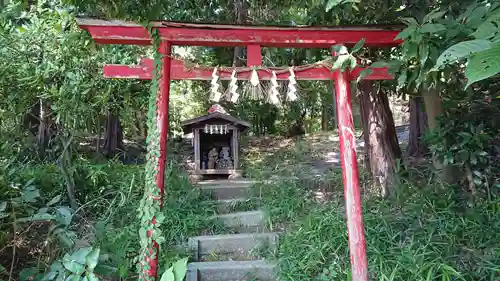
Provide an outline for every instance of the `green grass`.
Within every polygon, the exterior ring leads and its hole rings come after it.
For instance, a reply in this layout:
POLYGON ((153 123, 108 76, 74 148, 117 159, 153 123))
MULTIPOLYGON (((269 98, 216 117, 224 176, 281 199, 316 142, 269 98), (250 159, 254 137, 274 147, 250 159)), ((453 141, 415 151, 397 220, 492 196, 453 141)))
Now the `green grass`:
MULTIPOLYGON (((68 229, 74 234, 72 239, 81 243, 100 247, 102 254, 108 259, 100 264, 119 270, 112 275, 135 280, 135 259, 139 250, 139 221, 137 217, 137 210, 144 191, 144 165, 126 165, 113 161, 98 162, 78 157, 73 160, 74 177, 80 211, 68 229)), ((216 204, 189 183, 186 176, 175 164, 169 163, 172 167, 166 177, 165 187, 166 187, 163 211, 166 218, 162 225, 163 235, 166 240, 160 252, 160 267, 180 258, 189 255, 184 248, 189 237, 203 234, 222 233, 226 229, 210 217, 216 214, 216 204)), ((9 184, 14 183, 23 184, 30 181, 40 190, 40 202, 34 203, 28 210, 41 208, 56 195, 62 194, 62 201, 56 205, 67 206, 65 184, 57 166, 51 163, 7 161, 9 159, 0 158, 0 185, 2 196, 10 196, 9 184)), ((30 241, 37 238, 46 239, 49 235, 47 228, 39 229, 28 225, 18 224, 23 236, 17 238, 31 243, 18 246, 17 256, 22 262, 16 264, 15 273, 26 267, 40 266, 43 271, 44 264, 38 261, 56 259, 69 250, 60 244, 55 238, 50 240, 50 244, 37 255, 22 256, 32 244, 43 241, 30 241)), ((1 227, 2 233, 0 239, 2 248, 13 240, 12 227, 8 222, 1 227)), ((2 266, 10 266, 11 260, 2 260, 2 266)), ((11 255, 10 246, 0 257, 11 255)))
MULTIPOLYGON (((165 219, 162 225, 162 234, 165 238, 159 258, 159 263, 161 267, 190 255, 187 249, 187 242, 189 237, 201 235, 220 234, 225 232, 226 228, 217 221, 211 218, 217 211, 215 202, 211 201, 209 196, 201 192, 199 188, 194 188, 189 182, 185 173, 174 164, 170 163, 172 167, 166 175, 165 186, 164 209, 165 219)), ((133 199, 128 201, 127 206, 121 206, 114 217, 114 223, 107 223, 107 229, 101 236, 101 246, 110 247, 110 252, 116 253, 121 251, 120 243, 129 248, 128 257, 121 261, 127 263, 128 267, 126 276, 130 276, 130 272, 135 270, 134 264, 131 258, 138 250, 138 232, 139 228, 136 209, 142 196, 144 180, 141 180, 131 186, 133 190, 133 199), (124 228, 129 232, 123 232, 124 228), (117 241, 116 237, 121 240, 117 241)), ((136 166, 137 172, 136 177, 143 179, 144 166, 136 166)), ((160 267, 160 272, 164 271, 160 267)))
MULTIPOLYGON (((490 201, 476 201, 473 205, 468 197, 452 188, 444 189, 428 179, 432 172, 412 169, 402 170, 396 197, 389 200, 382 200, 373 195, 371 181, 367 173, 361 173, 360 179, 364 194, 363 208, 370 276, 370 280, 396 280, 415 281, 444 280, 500 281, 500 198, 495 198, 490 201)), ((337 150, 334 142, 328 143, 326 136, 308 136, 301 140, 291 142, 269 139, 259 147, 253 146, 247 150, 245 165, 249 175, 255 179, 270 179, 273 175, 284 176, 296 176, 299 180, 282 180, 255 186, 255 194, 261 198, 262 206, 269 214, 268 223, 271 230, 283 231, 278 251, 274 256, 280 267, 280 280, 351 280, 348 244, 343 195, 343 187, 340 169, 330 169, 317 178, 312 177, 310 173, 313 162, 328 152, 337 150)))
MULTIPOLYGON (((410 185, 400 187, 405 190, 397 200, 391 201, 368 199, 364 205, 364 219, 371 280, 498 280, 500 276, 500 216, 499 201, 481 203, 472 208, 463 203, 452 193, 432 193, 425 190, 409 190, 410 185)), ((343 202, 337 199, 321 202, 315 199, 313 191, 292 182, 286 182, 274 186, 274 190, 267 188, 268 192, 263 193, 263 202, 270 214, 270 225, 285 225, 286 232, 280 240, 280 245, 276 258, 279 262, 282 280, 350 280, 349 257, 343 202)))
POLYGON ((194 188, 188 181, 186 176, 178 169, 173 169, 173 171, 167 175, 166 190, 164 205, 165 220, 162 226, 164 235, 166 239, 165 251, 161 253, 160 257, 168 263, 172 262, 180 257, 184 257, 189 254, 178 247, 185 246, 189 237, 203 235, 221 234, 228 231, 223 225, 212 217, 217 214, 216 203, 210 199, 209 195, 203 194, 199 188, 194 188))
POLYGON ((223 213, 230 213, 241 212, 250 211, 258 209, 261 205, 261 201, 257 198, 251 197, 250 198, 241 200, 234 200, 228 204, 225 205, 224 209, 222 209, 223 213))

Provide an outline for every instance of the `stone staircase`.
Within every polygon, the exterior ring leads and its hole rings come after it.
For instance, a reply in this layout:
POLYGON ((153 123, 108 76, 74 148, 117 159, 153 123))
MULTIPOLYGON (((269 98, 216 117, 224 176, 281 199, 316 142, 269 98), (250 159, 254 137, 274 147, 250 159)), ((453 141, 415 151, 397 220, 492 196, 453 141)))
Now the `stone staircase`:
POLYGON ((262 258, 262 253, 276 250, 278 243, 278 233, 266 232, 264 211, 257 210, 238 212, 232 212, 235 204, 244 202, 249 198, 250 188, 254 182, 243 180, 214 180, 200 182, 196 185, 205 192, 210 193, 213 200, 217 200, 219 213, 217 217, 229 229, 231 234, 190 237, 188 244, 194 262, 188 263, 187 281, 272 281, 277 280, 276 265, 262 258))

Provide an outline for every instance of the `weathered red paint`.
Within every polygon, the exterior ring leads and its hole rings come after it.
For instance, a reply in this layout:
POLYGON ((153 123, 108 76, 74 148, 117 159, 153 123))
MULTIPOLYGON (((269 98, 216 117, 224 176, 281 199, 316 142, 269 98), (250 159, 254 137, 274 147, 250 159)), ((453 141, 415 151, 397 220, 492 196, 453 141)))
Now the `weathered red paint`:
POLYGON ((248 45, 247 48, 247 66, 258 66, 262 65, 262 61, 261 46, 259 45, 248 45))
POLYGON ((160 47, 161 54, 163 55, 162 62, 162 76, 160 88, 160 95, 158 96, 157 107, 157 126, 160 131, 160 148, 159 167, 160 169, 157 175, 157 185, 160 190, 161 197, 160 202, 161 206, 163 204, 164 186, 165 169, 167 150, 169 111, 169 99, 171 76, 171 45, 168 41, 162 43, 160 47))
MULTIPOLYGON (((168 132, 169 93, 170 89, 171 61, 170 55, 171 53, 171 44, 168 42, 163 42, 160 47, 160 52, 163 56, 162 61, 161 79, 159 81, 159 86, 160 92, 157 97, 157 125, 160 135, 160 151, 159 156, 157 159, 157 165, 156 184, 160 194, 160 198, 155 198, 162 209, 163 204, 165 176, 165 170, 167 150, 168 132)), ((158 260, 159 246, 157 242, 153 240, 153 247, 157 254, 154 259, 146 258, 150 265, 149 276, 153 276, 155 281, 157 278, 158 260)), ((156 218, 153 218, 152 225, 156 225, 156 218)), ((148 232, 149 237, 152 232, 148 232)))
MULTIPOLYGON (((104 65, 104 75, 106 78, 135 79, 152 80, 153 61, 150 59, 142 59, 139 65, 104 65)), ((212 80, 213 67, 200 66, 196 65, 189 66, 185 65, 183 61, 171 59, 171 80, 212 80)), ((294 67, 295 80, 331 80, 331 69, 325 65, 318 64, 317 66, 305 67, 294 67)), ((225 68, 223 67, 219 69, 219 79, 224 80, 230 80, 233 69, 236 70, 238 80, 250 80, 252 69, 247 67, 225 68)), ((290 73, 287 67, 275 68, 270 68, 257 70, 258 75, 260 80, 271 80, 273 69, 277 74, 277 80, 288 80, 290 73)), ((373 73, 363 78, 365 80, 392 80, 393 76, 388 73, 388 68, 373 68, 373 73)), ((364 68, 357 67, 351 73, 350 78, 356 79, 364 68)))
MULTIPOLYGON (((348 26, 328 28, 324 27, 280 27, 246 26, 208 24, 188 24, 162 21, 153 23, 153 28, 158 29, 159 35, 162 40, 171 42, 173 45, 194 46, 246 46, 255 44, 267 47, 312 48, 327 48, 336 44, 353 45, 364 38, 366 46, 396 46, 402 42, 394 39, 403 27, 399 26, 348 26)), ((108 44, 118 44, 151 45, 151 36, 144 26, 130 22, 114 20, 107 20, 78 18, 77 23, 83 29, 88 30, 97 43, 108 44)))
POLYGON ((362 213, 362 202, 360 196, 360 190, 358 168, 356 154, 356 140, 354 132, 355 131, 352 112, 350 81, 349 73, 338 70, 333 73, 333 79, 335 82, 335 93, 337 108, 338 131, 339 135, 342 173, 344 188, 349 245, 352 276, 352 281, 368 281, 368 267, 366 251, 366 246, 362 213))

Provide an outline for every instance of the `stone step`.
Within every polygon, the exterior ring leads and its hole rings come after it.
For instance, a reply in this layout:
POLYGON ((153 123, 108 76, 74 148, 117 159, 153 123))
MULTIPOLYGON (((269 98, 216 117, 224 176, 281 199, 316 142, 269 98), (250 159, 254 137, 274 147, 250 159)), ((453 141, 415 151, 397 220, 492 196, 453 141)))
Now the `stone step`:
POLYGON ((263 260, 256 261, 237 261, 215 262, 197 262, 188 264, 187 276, 186 281, 252 281, 256 280, 263 281, 273 281, 277 280, 276 275, 277 266, 276 265, 263 260))
POLYGON ((253 210, 257 209, 260 204, 260 199, 258 198, 253 198, 249 199, 243 198, 235 198, 237 199, 232 199, 218 200, 216 201, 218 213, 221 214, 225 214, 233 212, 245 211, 249 210, 253 210))
POLYGON ((264 251, 275 250, 277 247, 279 237, 277 233, 251 233, 247 234, 236 234, 209 236, 200 236, 190 238, 188 243, 190 251, 196 261, 209 260, 220 260, 223 258, 229 260, 252 260, 260 257, 263 250, 264 251))
POLYGON ((221 179, 223 180, 204 180, 197 183, 197 185, 201 187, 204 186, 223 186, 227 185, 236 186, 240 186, 249 187, 259 182, 255 181, 242 179, 231 180, 225 179, 221 179))
POLYGON ((237 233, 247 233, 264 232, 265 228, 265 215, 263 211, 258 210, 256 211, 238 212, 234 213, 218 215, 217 219, 221 220, 224 225, 232 229, 237 233))
POLYGON ((211 194, 211 198, 215 200, 243 199, 248 197, 249 191, 251 190, 249 186, 241 185, 236 185, 229 184, 227 185, 213 185, 201 186, 201 189, 203 192, 211 194))

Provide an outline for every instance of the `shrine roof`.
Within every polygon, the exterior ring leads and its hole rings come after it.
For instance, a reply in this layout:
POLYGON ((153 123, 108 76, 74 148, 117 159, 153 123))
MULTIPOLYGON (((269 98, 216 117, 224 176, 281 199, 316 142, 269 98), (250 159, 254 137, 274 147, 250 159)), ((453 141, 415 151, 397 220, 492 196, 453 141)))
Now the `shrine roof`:
MULTIPOLYGON (((253 44, 276 47, 308 47, 327 48, 336 44, 353 45, 364 38, 366 46, 395 46, 401 43, 401 40, 393 40, 404 27, 400 25, 370 25, 322 27, 316 26, 264 26, 197 23, 188 23, 164 21, 152 21, 152 27, 157 29, 162 40, 170 41, 173 45, 200 46, 243 46, 253 44)), ((152 40, 145 26, 132 22, 119 20, 111 20, 88 18, 77 18, 77 22, 80 27, 89 31, 96 42, 106 44, 123 44, 150 45, 152 40)))
POLYGON ((183 121, 181 124, 181 126, 185 132, 188 132, 190 128, 197 124, 202 125, 208 123, 212 120, 223 120, 228 122, 232 125, 238 126, 243 130, 252 126, 249 122, 234 117, 230 115, 219 112, 214 112, 206 115, 187 120, 183 121))

